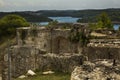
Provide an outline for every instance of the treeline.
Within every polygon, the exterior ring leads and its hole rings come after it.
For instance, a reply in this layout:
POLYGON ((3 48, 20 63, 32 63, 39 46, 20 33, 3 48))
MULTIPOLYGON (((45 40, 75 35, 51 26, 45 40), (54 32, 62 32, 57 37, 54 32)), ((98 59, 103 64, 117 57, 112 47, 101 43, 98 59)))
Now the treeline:
POLYGON ((19 15, 23 17, 29 22, 49 22, 53 20, 43 15, 38 15, 37 13, 30 11, 26 11, 24 12, 0 12, 0 18, 4 17, 5 16, 11 14, 19 15))
POLYGON ((108 14, 109 18, 113 21, 111 22, 120 22, 120 9, 107 9, 103 10, 86 10, 82 12, 83 16, 82 19, 79 19, 78 22, 96 22, 99 15, 104 12, 108 14), (85 15, 86 15, 86 16, 85 17, 85 15))
POLYGON ((96 18, 98 16, 103 12, 107 13, 111 20, 115 22, 120 22, 120 9, 101 9, 99 10, 95 9, 91 10, 93 9, 89 10, 45 10, 34 12, 45 16, 54 16, 52 17, 61 16, 65 16, 78 17, 83 19, 79 19, 78 22, 96 22, 97 21, 96 18))
POLYGON ((94 22, 98 21, 96 19, 96 17, 102 13, 102 12, 106 12, 112 21, 113 22, 120 22, 120 9, 114 8, 116 9, 112 8, 114 9, 102 9, 96 10, 98 9, 84 10, 48 10, 32 11, 16 12, 0 12, 0 17, 2 17, 8 14, 16 14, 21 16, 25 18, 27 21, 32 22, 48 22, 53 21, 49 18, 47 17, 56 17, 60 16, 58 17, 62 16, 63 17, 68 16, 81 18, 83 19, 79 19, 78 22, 94 22))

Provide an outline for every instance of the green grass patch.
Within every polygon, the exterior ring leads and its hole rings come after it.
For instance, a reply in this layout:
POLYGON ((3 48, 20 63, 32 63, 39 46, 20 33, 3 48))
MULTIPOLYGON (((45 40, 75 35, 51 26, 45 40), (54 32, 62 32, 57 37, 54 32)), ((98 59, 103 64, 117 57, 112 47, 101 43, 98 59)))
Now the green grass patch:
POLYGON ((70 74, 64 73, 56 73, 47 75, 37 74, 36 76, 24 78, 25 79, 14 79, 17 80, 70 80, 70 74))

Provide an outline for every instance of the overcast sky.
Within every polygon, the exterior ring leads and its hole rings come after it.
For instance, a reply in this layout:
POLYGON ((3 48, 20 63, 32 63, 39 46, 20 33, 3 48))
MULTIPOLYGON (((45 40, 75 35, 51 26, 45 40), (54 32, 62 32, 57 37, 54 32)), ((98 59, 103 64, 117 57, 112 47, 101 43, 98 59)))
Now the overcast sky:
POLYGON ((71 10, 76 9, 74 10, 89 9, 97 9, 112 8, 120 8, 120 0, 0 0, 0 11, 24 11, 28 10, 27 11, 31 10, 31 11, 35 10, 33 11, 40 10, 69 10, 67 9, 71 10))

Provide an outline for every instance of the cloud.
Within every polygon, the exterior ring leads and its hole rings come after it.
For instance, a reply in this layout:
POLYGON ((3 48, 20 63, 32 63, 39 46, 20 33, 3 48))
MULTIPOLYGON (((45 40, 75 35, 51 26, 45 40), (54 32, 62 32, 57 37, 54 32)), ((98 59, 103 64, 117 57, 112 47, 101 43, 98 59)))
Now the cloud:
POLYGON ((4 6, 4 4, 3 0, 0 0, 0 7, 4 6))
POLYGON ((56 10, 62 9, 66 9, 64 10, 69 9, 92 9, 96 8, 94 9, 110 8, 120 8, 120 0, 0 0, 0 11, 14 11, 19 10, 17 11, 22 10, 34 10, 49 9, 58 9, 56 10))

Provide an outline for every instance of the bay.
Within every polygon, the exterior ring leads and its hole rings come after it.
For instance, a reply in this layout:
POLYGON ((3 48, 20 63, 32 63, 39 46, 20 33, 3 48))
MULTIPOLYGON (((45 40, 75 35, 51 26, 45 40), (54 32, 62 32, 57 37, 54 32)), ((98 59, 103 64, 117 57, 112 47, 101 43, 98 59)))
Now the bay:
MULTIPOLYGON (((68 17, 70 16, 66 17, 48 17, 51 19, 55 21, 56 20, 60 23, 77 23, 77 20, 81 18, 68 17)), ((40 22, 41 25, 46 25, 50 22, 40 22)))
POLYGON ((76 23, 79 18, 80 20, 80 18, 68 17, 49 17, 50 19, 55 20, 56 20, 61 23, 76 23))
MULTIPOLYGON (((56 20, 60 23, 77 23, 77 20, 82 18, 77 18, 71 17, 67 16, 69 17, 49 17, 50 19, 55 20, 56 20)), ((120 26, 119 24, 114 24, 113 26, 114 30, 118 30, 120 26)), ((49 22, 40 22, 40 25, 48 25, 49 22)))

